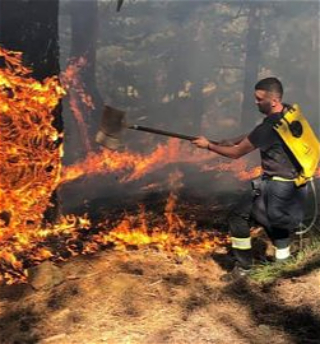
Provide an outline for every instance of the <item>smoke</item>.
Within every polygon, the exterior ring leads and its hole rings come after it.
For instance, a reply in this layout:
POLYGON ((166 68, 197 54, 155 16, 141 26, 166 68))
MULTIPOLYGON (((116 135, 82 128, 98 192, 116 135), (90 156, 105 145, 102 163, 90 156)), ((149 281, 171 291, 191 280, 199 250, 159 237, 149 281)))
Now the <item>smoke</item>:
MULTIPOLYGON (((254 104, 253 87, 258 78, 277 75, 284 84, 285 94, 284 100, 289 103, 299 102, 315 131, 320 134, 319 104, 319 4, 311 1, 259 1, 258 5, 251 1, 133 1, 125 0, 120 12, 116 12, 115 1, 99 0, 96 22, 99 26, 96 37, 91 38, 96 41, 95 81, 102 99, 108 104, 127 111, 127 121, 191 135, 204 135, 215 140, 233 137, 250 132, 262 119, 257 110, 245 115, 249 118, 250 126, 245 121, 241 111, 245 90, 244 81, 256 66, 245 68, 247 55, 257 52, 258 74, 252 76, 252 104, 254 104), (248 52, 248 31, 254 29, 248 25, 251 6, 258 6, 259 26, 259 46, 248 52)), ((69 6, 70 2, 62 0, 60 8, 60 24, 61 65, 65 66, 70 44, 77 44, 80 34, 71 31, 69 6)), ((165 141, 162 137, 127 131, 125 135, 126 146, 133 151, 148 154, 154 150, 156 145, 165 141)), ((208 190, 203 173, 199 168, 186 168, 190 188, 208 190)), ((67 127, 68 141, 77 140, 72 146, 76 148, 79 142, 74 127, 67 127)), ((249 164, 258 164, 257 153, 249 156, 249 164)), ((217 183, 213 182, 209 187, 210 192, 215 192, 217 183)), ((154 178, 163 178, 162 171, 159 175, 153 174, 154 178)), ((217 184, 227 187, 230 183, 217 184)))

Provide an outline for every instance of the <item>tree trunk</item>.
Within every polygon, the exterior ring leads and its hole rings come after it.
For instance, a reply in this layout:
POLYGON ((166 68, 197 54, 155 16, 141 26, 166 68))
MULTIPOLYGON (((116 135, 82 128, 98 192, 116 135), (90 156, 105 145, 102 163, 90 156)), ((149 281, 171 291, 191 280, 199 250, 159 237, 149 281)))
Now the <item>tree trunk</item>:
POLYGON ((86 64, 80 70, 79 80, 82 84, 84 88, 85 94, 91 96, 93 101, 94 109, 90 109, 85 104, 81 103, 80 97, 77 98, 77 103, 80 110, 88 127, 85 133, 82 134, 88 135, 88 145, 87 150, 91 150, 94 145, 94 138, 100 122, 100 117, 102 113, 103 102, 98 90, 96 83, 96 55, 98 28, 98 0, 83 0, 81 1, 72 1, 70 4, 71 26, 72 32, 72 38, 70 55, 71 59, 77 60, 79 58, 83 58, 86 60, 86 64))
POLYGON ((320 89, 319 85, 320 81, 319 77, 320 73, 319 40, 319 16, 320 6, 318 2, 314 4, 315 7, 314 12, 318 14, 313 19, 312 26, 313 30, 310 39, 310 49, 307 53, 306 83, 306 99, 307 105, 305 110, 307 115, 310 113, 309 119, 318 136, 320 135, 320 131, 319 110, 320 112, 319 95, 320 89))
POLYGON ((256 4, 252 3, 250 6, 248 21, 248 29, 246 41, 246 54, 244 76, 244 94, 241 113, 241 122, 242 130, 247 131, 252 127, 252 115, 256 110, 254 104, 253 91, 254 93, 254 86, 257 81, 259 69, 260 53, 260 48, 259 46, 261 34, 261 13, 260 6, 256 4))
POLYGON ((24 62, 33 69, 32 75, 35 79, 40 80, 53 75, 58 75, 60 71, 59 62, 58 27, 58 0, 31 0, 27 1, 21 0, 0 0, 0 14, 1 18, 0 23, 0 41, 6 49, 19 51, 23 52, 24 62))

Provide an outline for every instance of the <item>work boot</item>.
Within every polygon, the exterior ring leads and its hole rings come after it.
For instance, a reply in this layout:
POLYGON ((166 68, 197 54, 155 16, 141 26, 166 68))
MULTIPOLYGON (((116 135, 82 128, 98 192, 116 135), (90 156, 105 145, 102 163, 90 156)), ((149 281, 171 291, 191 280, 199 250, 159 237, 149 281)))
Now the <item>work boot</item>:
POLYGON ((274 264, 281 265, 287 263, 292 257, 290 250, 290 246, 285 246, 287 247, 279 248, 275 247, 275 253, 273 261, 274 264))
POLYGON ((236 264, 232 271, 221 276, 220 280, 224 282, 234 282, 245 279, 247 277, 248 277, 252 270, 253 269, 247 268, 247 269, 240 266, 241 265, 236 264))

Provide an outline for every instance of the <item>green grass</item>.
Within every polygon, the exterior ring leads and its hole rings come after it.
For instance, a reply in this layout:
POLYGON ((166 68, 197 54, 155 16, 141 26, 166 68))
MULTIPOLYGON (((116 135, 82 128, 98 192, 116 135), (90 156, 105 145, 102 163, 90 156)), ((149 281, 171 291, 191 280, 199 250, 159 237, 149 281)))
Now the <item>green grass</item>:
POLYGON ((250 278, 255 281, 264 284, 273 283, 276 279, 293 276, 304 270, 311 270, 311 267, 315 268, 320 267, 320 236, 312 239, 308 245, 304 248, 300 250, 291 258, 285 262, 281 263, 266 263, 255 267, 250 275, 250 278))

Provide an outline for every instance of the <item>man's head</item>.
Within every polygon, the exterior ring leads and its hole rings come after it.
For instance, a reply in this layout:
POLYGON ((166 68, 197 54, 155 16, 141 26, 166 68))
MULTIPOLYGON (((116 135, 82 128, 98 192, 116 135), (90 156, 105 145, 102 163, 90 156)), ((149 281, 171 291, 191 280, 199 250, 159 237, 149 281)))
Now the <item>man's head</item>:
POLYGON ((283 87, 280 81, 276 78, 272 77, 268 77, 259 81, 255 86, 255 102, 258 107, 260 112, 269 115, 278 112, 282 110, 282 105, 283 87))

